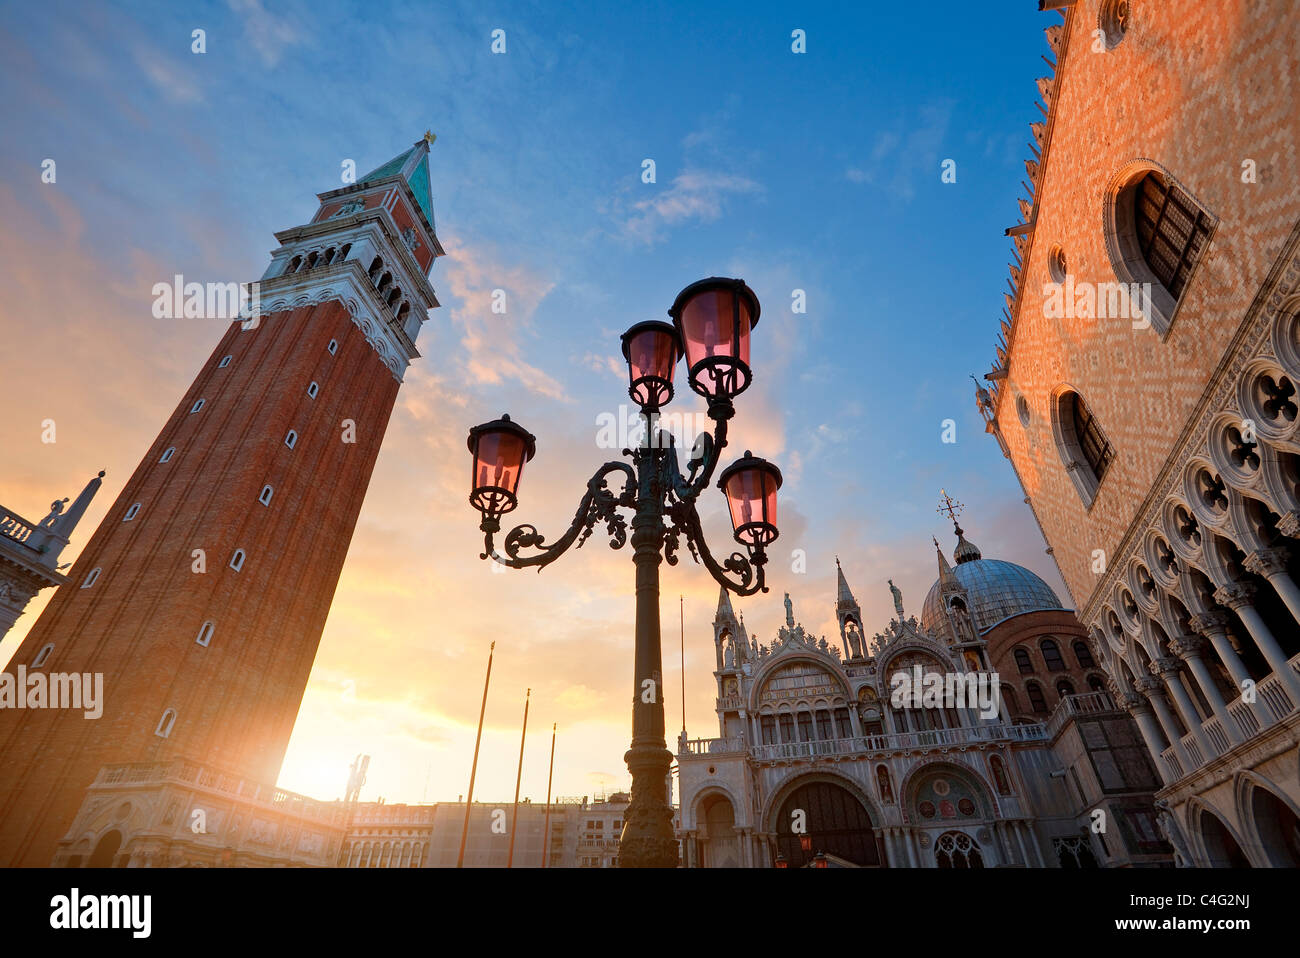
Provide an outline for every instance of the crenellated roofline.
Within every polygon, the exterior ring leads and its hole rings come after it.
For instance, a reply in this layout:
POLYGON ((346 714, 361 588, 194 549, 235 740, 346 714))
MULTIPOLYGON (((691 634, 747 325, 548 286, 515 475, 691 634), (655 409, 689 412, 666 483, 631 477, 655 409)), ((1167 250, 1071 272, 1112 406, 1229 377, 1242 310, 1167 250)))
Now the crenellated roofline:
MULTIPOLYGON (((1033 156, 1025 161, 1030 183, 1021 182, 1029 196, 1018 199, 1022 222, 1005 230, 1004 235, 1012 237, 1015 262, 1008 265, 1010 274, 996 350, 997 359, 992 368, 984 377, 990 385, 994 421, 1000 417, 1001 381, 1006 378, 1023 298, 1024 284, 1022 280, 1033 250, 1036 223, 1052 137, 1058 114, 1059 95, 1075 10, 1073 1, 1054 5, 1064 22, 1046 28, 1047 43, 1056 57, 1055 62, 1043 57, 1050 70, 1049 75, 1037 79, 1038 92, 1044 103, 1034 103, 1045 118, 1030 125, 1034 140, 1029 145, 1033 156)), ((1040 2, 1040 11, 1047 5, 1040 2)))

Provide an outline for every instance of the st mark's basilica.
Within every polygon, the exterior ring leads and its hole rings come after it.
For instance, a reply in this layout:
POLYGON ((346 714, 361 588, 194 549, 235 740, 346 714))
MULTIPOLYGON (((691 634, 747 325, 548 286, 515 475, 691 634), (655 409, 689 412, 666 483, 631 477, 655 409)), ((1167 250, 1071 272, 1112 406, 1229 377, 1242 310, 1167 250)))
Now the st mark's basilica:
POLYGON ((678 741, 684 864, 694 867, 1110 867, 1169 865, 1173 857, 1153 800, 1160 783, 1136 725, 1114 699, 1084 629, 1040 577, 1013 562, 985 557, 958 525, 952 563, 936 542, 936 578, 916 617, 891 582, 897 616, 869 639, 857 599, 842 568, 833 602, 840 633, 837 643, 812 634, 797 622, 787 594, 785 624, 768 644, 748 635, 724 591, 715 618, 718 737, 678 741), (986 718, 969 699, 964 707, 913 708, 891 700, 892 677, 919 669, 922 675, 998 675, 997 714, 986 718))

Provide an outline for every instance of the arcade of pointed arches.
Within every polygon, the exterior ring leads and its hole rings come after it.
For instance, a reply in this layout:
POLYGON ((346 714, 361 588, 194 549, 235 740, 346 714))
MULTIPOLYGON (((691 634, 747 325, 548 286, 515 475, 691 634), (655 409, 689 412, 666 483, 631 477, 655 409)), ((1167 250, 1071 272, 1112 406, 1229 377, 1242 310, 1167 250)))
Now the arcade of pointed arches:
POLYGON ((1093 645, 1121 700, 1134 716, 1166 784, 1180 779, 1294 712, 1300 702, 1300 571, 1296 548, 1300 533, 1300 361, 1300 295, 1283 302, 1258 354, 1229 385, 1219 412, 1205 415, 1206 429, 1170 479, 1170 486, 1103 596, 1091 618, 1093 645), (1240 691, 1249 680, 1257 688, 1256 702, 1243 701, 1240 691))

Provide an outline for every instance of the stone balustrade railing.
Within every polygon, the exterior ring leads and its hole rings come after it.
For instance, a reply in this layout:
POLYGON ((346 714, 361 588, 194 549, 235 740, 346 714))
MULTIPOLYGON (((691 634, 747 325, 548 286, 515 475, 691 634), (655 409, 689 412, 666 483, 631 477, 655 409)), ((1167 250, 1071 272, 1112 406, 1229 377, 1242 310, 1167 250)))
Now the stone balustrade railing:
MULTIPOLYGON (((997 741, 1044 741, 1049 737, 1043 724, 1017 725, 991 724, 961 728, 928 730, 812 741, 753 745, 747 750, 755 760, 766 761, 806 759, 864 752, 883 752, 940 746, 958 746, 997 741)), ((715 755, 719 753, 745 751, 741 738, 689 740, 683 757, 715 755)))
MULTIPOLYGON (((1246 702, 1240 695, 1226 706, 1236 730, 1226 729, 1217 716, 1212 716, 1201 723, 1202 736, 1199 740, 1194 733, 1185 734, 1177 745, 1167 748, 1160 754, 1171 783, 1194 771, 1229 751, 1235 745, 1232 734, 1235 730, 1239 741, 1248 739, 1292 714, 1297 709, 1279 675, 1270 675, 1256 684, 1254 704, 1246 702), (1209 754, 1202 747, 1203 743, 1208 746, 1209 754)), ((1300 654, 1288 660, 1288 666, 1300 674, 1300 654)))
POLYGON ((1077 716, 1089 714, 1096 714, 1116 711, 1116 706, 1107 691, 1095 691, 1090 693, 1064 696, 1046 723, 1048 737, 1053 738, 1068 721, 1077 716))
POLYGON ((687 748, 687 754, 698 755, 705 755, 729 752, 745 752, 744 738, 738 737, 688 740, 686 744, 687 748))
POLYGON ((327 822, 341 821, 346 815, 346 806, 340 802, 329 803, 320 801, 270 785, 253 782, 229 773, 181 760, 171 762, 122 764, 103 766, 96 779, 95 785, 140 785, 169 783, 194 786, 224 793, 243 801, 259 804, 280 812, 327 822))
POLYGON ((11 510, 0 506, 0 535, 17 542, 31 545, 35 547, 36 543, 28 541, 37 530, 37 526, 11 510))

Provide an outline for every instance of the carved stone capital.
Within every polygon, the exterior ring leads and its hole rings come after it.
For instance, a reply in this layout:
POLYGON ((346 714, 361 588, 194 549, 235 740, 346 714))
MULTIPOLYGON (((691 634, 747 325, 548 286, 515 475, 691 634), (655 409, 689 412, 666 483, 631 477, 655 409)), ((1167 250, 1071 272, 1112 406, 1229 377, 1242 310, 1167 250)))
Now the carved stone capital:
POLYGON ((1112 691, 1112 694, 1119 707, 1126 712, 1133 714, 1143 710, 1147 707, 1146 702, 1141 696, 1135 693, 1126 692, 1118 695, 1112 691))
POLYGON ((1212 637, 1225 633, 1228 625, 1228 618, 1226 613, 1218 610, 1212 610, 1190 617, 1189 624, 1194 630, 1208 637, 1212 637))
POLYGON ((1169 647, 1174 656, 1185 661, 1191 661, 1203 655, 1206 643, 1205 639, 1196 635, 1181 635, 1170 639, 1169 647))
POLYGON ((1140 676, 1135 678, 1133 684, 1135 689, 1143 695, 1149 698, 1160 690, 1161 684, 1159 680, 1151 676, 1140 676))
POLYGON ((1256 589, 1253 583, 1240 581, 1217 589, 1214 593, 1215 601, 1235 611, 1252 604, 1256 589))
POLYGON ((1288 549, 1278 547, 1257 550, 1246 557, 1243 564, 1247 570, 1267 578, 1287 571, 1288 549))
POLYGON ((1169 675, 1175 675, 1182 670, 1179 660, 1171 656, 1165 656, 1152 660, 1149 664, 1149 669, 1154 676, 1169 675))
POLYGON ((1284 535, 1291 537, 1300 537, 1300 512, 1293 510, 1283 515, 1279 521, 1277 528, 1284 535))

